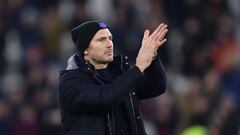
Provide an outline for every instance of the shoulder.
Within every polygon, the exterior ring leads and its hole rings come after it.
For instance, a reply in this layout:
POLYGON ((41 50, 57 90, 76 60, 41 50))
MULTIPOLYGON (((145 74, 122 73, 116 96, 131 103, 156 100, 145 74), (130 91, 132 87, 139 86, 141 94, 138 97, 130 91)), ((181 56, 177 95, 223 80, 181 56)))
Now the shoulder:
POLYGON ((65 80, 80 79, 84 79, 88 78, 89 75, 78 68, 79 69, 64 70, 60 71, 60 75, 59 78, 60 82, 67 81, 65 80))

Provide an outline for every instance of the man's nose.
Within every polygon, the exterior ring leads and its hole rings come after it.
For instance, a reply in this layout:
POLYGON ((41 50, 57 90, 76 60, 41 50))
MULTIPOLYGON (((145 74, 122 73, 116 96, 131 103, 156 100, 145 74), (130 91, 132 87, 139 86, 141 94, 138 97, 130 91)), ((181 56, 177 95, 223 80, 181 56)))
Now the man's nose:
POLYGON ((106 44, 106 48, 112 48, 113 47, 113 43, 112 40, 107 40, 106 44))

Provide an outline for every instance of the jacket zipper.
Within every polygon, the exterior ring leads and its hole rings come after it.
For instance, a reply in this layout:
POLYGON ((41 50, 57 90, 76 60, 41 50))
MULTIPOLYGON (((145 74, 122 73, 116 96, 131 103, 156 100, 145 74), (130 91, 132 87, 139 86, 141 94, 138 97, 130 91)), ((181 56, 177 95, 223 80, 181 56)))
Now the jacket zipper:
POLYGON ((134 107, 132 97, 130 92, 129 95, 131 103, 132 111, 133 114, 135 127, 136 133, 138 135, 138 131, 136 119, 134 107))
MULTIPOLYGON (((132 111, 134 119, 135 128, 137 135, 138 135, 138 130, 136 120, 135 112, 132 98, 131 93, 129 93, 130 103, 131 103, 132 111)), ((113 135, 112 130, 111 124, 110 117, 109 113, 107 113, 107 118, 109 125, 109 129, 110 135, 113 135)), ((92 70, 89 71, 93 74, 93 77, 102 84, 104 84, 101 80, 97 78, 95 74, 94 74, 92 70)), ((123 62, 123 57, 121 54, 121 67, 123 73, 124 71, 122 66, 123 62)))
MULTIPOLYGON (((131 106, 134 119, 134 121, 136 133, 138 135, 138 131, 136 119, 134 107, 133 102, 133 100, 130 92, 129 95, 131 106)), ((122 66, 123 62, 123 57, 121 54, 121 68, 124 73, 124 71, 122 66)))
MULTIPOLYGON (((107 127, 109 127, 109 131, 110 135, 113 135, 112 131, 113 133, 111 124, 110 115, 108 111, 107 115, 107 119, 108 123, 106 123, 110 125, 108 126, 107 124, 107 127)), ((93 72, 90 67, 90 72, 91 72, 94 78, 102 84, 104 84, 93 72)))
POLYGON ((113 135, 112 130, 110 117, 109 113, 107 113, 107 119, 109 123, 109 129, 110 135, 113 135))

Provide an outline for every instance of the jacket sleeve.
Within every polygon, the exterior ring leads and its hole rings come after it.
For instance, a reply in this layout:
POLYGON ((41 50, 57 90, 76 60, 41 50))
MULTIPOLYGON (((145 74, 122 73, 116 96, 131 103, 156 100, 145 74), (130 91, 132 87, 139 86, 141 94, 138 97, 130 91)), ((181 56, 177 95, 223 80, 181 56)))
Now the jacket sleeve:
POLYGON ((67 105, 69 109, 73 110, 77 110, 81 112, 89 112, 109 107, 119 102, 125 97, 129 94, 128 93, 136 87, 137 82, 143 78, 143 74, 141 72, 138 67, 134 66, 117 78, 110 83, 109 84, 99 85, 94 84, 93 80, 87 78, 80 75, 76 75, 69 77, 67 75, 61 79, 60 78, 59 91, 59 100, 61 106, 62 104, 65 108, 67 105))
POLYGON ((163 65, 159 56, 158 56, 145 71, 144 74, 144 79, 137 88, 136 92, 138 99, 145 99, 155 97, 159 95, 160 95, 165 92, 167 83, 166 80, 166 76, 163 65))

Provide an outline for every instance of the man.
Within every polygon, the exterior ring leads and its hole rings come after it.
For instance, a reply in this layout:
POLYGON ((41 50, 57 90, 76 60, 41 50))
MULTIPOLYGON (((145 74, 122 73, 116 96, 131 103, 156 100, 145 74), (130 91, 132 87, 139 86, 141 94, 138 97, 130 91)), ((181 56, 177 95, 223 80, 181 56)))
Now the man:
POLYGON ((113 48, 112 35, 108 28, 103 22, 94 21, 90 21, 82 24, 75 28, 71 32, 73 41, 78 50, 78 53, 69 58, 67 69, 61 72, 59 86, 59 102, 61 113, 63 127, 66 135, 146 135, 142 119, 141 113, 137 104, 138 100, 154 97, 163 93, 166 88, 166 79, 164 70, 160 60, 156 53, 158 48, 167 40, 164 37, 167 31, 166 24, 160 24, 156 30, 150 35, 148 30, 145 30, 142 45, 137 56, 135 65, 130 66, 127 61, 127 57, 122 55, 113 57, 113 48))

